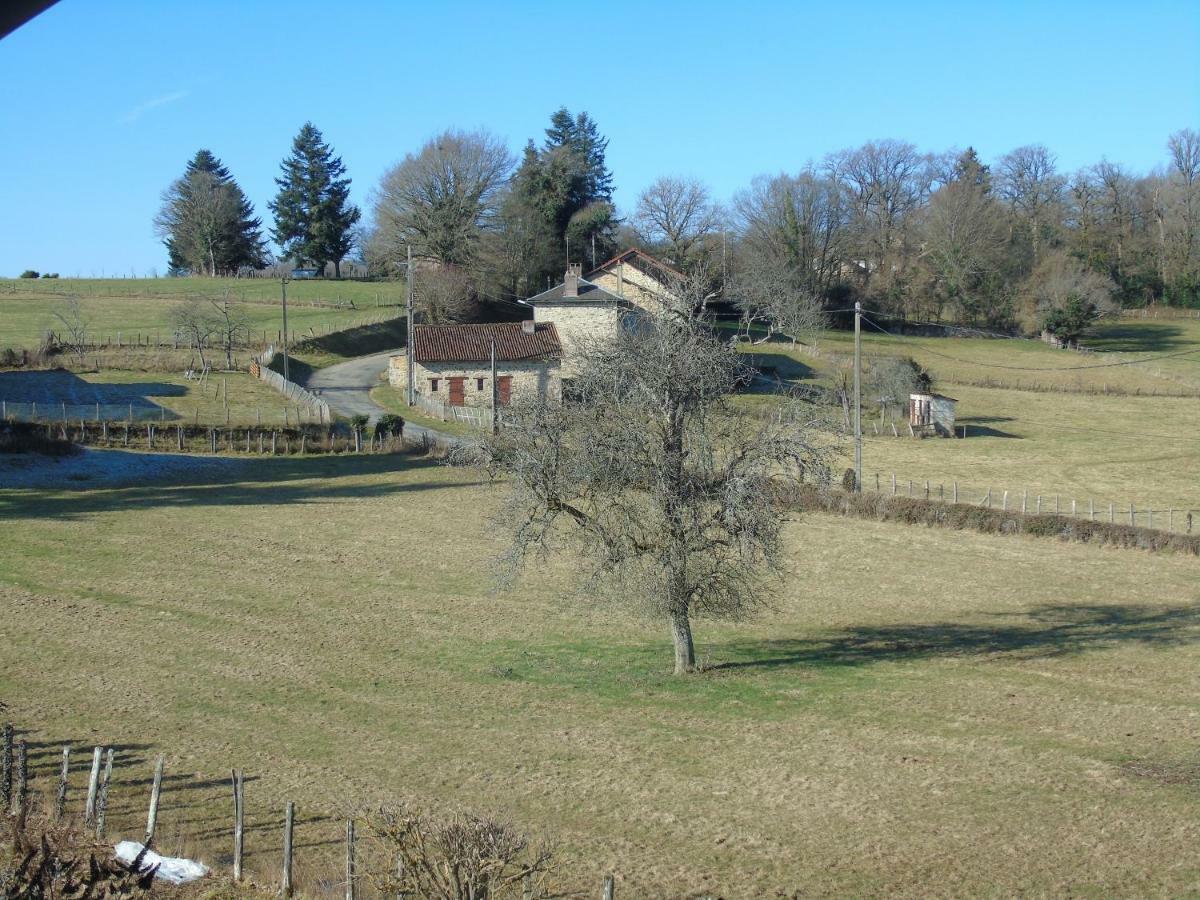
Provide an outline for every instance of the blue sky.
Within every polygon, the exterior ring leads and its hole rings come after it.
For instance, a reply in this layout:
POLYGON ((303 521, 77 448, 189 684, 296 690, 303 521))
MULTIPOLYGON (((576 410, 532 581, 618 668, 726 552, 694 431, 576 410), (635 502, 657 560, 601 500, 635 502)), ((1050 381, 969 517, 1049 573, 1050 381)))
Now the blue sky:
POLYGON ((367 208, 370 191, 386 168, 445 127, 488 127, 518 150, 559 105, 590 112, 608 138, 619 206, 628 210, 641 189, 661 174, 696 175, 726 199, 760 173, 791 171, 830 152, 882 136, 906 139, 929 151, 974 145, 986 162, 1021 144, 1042 142, 1068 171, 1107 156, 1142 172, 1164 162, 1166 136, 1183 127, 1200 127, 1200 5, 1193 1, 1125 3, 876 3, 533 3, 209 2, 201 4, 65 0, 0 42, 3 128, 0 135, 0 276, 29 267, 82 276, 162 272, 166 256, 150 225, 162 191, 199 147, 208 147, 229 166, 266 221, 278 165, 303 121, 313 120, 349 166, 356 202, 367 208))

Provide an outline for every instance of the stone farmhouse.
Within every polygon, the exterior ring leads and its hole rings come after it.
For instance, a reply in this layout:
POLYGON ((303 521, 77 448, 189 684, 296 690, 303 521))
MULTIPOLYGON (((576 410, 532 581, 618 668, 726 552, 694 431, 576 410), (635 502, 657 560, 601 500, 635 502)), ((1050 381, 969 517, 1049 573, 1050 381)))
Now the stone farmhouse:
POLYGON ((522 302, 534 308, 534 322, 555 324, 563 346, 562 378, 570 380, 577 372, 580 349, 588 343, 615 338, 621 330, 643 327, 659 315, 665 307, 679 301, 667 287, 671 279, 679 276, 674 270, 639 250, 631 249, 615 257, 583 277, 580 264, 569 264, 562 283, 522 302))
MULTIPOLYGON (((495 347, 497 400, 500 407, 518 398, 544 397, 554 399, 561 398, 561 370, 562 346, 554 323, 525 321, 499 323, 414 326, 412 345, 415 395, 427 406, 490 408, 492 400, 491 350, 495 347)), ((389 363, 389 382, 404 391, 408 385, 407 357, 392 356, 389 363)))

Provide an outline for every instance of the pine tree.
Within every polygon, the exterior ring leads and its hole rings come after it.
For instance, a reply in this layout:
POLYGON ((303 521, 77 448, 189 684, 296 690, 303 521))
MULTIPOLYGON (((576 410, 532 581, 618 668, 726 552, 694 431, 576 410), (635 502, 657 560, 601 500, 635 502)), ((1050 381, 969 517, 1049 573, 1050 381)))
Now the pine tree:
POLYGON ((335 156, 320 132, 311 122, 306 122, 294 140, 291 154, 281 163, 282 177, 275 179, 280 189, 275 201, 269 205, 276 219, 272 237, 286 255, 302 262, 309 262, 321 271, 327 262, 334 262, 336 277, 340 277, 340 263, 353 247, 353 227, 361 217, 360 209, 348 202, 351 179, 344 177, 346 169, 340 157, 335 156))
POLYGON ((156 226, 168 250, 169 266, 172 271, 191 271, 214 275, 246 266, 259 267, 264 264, 266 255, 261 232, 261 220, 255 216, 252 205, 226 167, 208 149, 201 149, 187 164, 184 175, 171 185, 164 194, 162 208, 156 220, 156 226))

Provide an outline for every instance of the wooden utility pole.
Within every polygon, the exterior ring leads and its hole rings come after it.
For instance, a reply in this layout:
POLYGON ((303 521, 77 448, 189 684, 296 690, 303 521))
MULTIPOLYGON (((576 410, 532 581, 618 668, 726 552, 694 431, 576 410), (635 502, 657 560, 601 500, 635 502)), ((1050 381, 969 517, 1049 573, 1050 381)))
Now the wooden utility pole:
POLYGON ((497 435, 499 430, 498 415, 498 387, 497 372, 495 339, 493 338, 490 345, 491 387, 492 433, 497 435))
POLYGON ((286 381, 290 381, 289 373, 288 354, 288 331, 286 285, 289 281, 288 276, 282 276, 281 281, 282 307, 283 325, 282 341, 283 357, 283 376, 286 381))
POLYGON ((413 340, 414 316, 414 282, 412 268, 411 244, 407 249, 406 288, 406 305, 407 327, 406 339, 407 347, 407 367, 408 377, 407 402, 410 407, 415 406, 415 373, 413 340))
POLYGON ((861 491, 862 477, 862 440, 861 417, 861 302, 855 302, 854 337, 854 426, 855 452, 854 463, 855 483, 854 488, 856 492, 861 491))

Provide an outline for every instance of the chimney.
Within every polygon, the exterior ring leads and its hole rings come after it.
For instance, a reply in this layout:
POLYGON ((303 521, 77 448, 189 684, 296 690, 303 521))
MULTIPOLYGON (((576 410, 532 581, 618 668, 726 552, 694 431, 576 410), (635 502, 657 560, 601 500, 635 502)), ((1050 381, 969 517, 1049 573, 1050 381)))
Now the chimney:
POLYGON ((524 334, 531 335, 535 333, 535 322, 532 320, 525 320, 521 322, 522 331, 524 334))
POLYGON ((564 297, 579 297, 579 281, 581 277, 582 269, 582 264, 568 264, 564 281, 563 294, 564 297))

